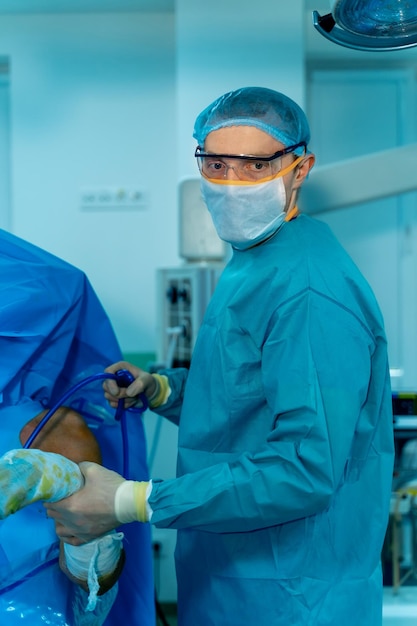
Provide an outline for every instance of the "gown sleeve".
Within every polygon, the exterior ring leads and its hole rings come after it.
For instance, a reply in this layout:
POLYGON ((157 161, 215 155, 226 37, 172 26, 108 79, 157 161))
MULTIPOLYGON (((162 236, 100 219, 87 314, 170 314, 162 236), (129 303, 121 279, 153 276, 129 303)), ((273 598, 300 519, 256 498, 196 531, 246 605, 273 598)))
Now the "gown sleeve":
MULTIPOLYGON (((388 412, 390 393, 386 345, 383 329, 378 326, 374 329, 350 310, 327 297, 309 290, 280 307, 272 316, 261 352, 262 379, 265 401, 271 414, 273 426, 260 449, 240 453, 225 461, 173 479, 154 483, 149 503, 153 511, 152 523, 159 527, 194 528, 211 532, 231 532, 250 531, 303 518, 326 510, 339 486, 346 480, 357 480, 369 455, 379 454, 377 447, 383 447, 385 430, 387 451, 391 445, 388 432, 391 421, 388 412)), ((249 414, 247 420, 257 418, 249 414)))

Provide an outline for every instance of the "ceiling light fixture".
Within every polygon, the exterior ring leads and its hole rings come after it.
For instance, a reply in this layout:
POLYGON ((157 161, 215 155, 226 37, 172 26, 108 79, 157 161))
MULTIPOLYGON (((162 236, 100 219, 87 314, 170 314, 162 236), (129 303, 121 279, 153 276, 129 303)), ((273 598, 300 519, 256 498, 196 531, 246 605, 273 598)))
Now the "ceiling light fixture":
POLYGON ((402 49, 417 46, 417 0, 330 0, 331 13, 321 16, 317 11, 313 11, 313 24, 320 34, 332 42, 342 46, 358 50, 369 51, 388 51, 402 49))

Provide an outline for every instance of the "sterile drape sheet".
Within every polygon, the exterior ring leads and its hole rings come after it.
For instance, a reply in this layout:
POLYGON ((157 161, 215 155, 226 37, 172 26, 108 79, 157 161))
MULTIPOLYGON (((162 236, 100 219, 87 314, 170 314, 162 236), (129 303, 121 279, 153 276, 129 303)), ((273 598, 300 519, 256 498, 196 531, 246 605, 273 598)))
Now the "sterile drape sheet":
MULTIPOLYGON (((112 326, 86 275, 80 270, 39 248, 0 229, 0 454, 20 446, 18 435, 23 424, 44 409, 52 406, 76 383, 91 375, 103 372, 104 368, 122 357, 112 326)), ((57 564, 58 542, 52 521, 47 518, 43 506, 38 503, 24 508, 0 523, 0 623, 4 626, 21 623, 22 619, 34 626, 47 623, 56 626, 72 626, 70 605, 71 584, 60 571, 57 564)), ((120 527, 125 534, 126 565, 119 581, 119 594, 104 625, 155 626, 155 616, 150 529, 148 525, 133 524, 120 527)), ((121 430, 103 396, 101 380, 83 388, 66 403, 80 411, 93 430, 101 446, 104 466, 123 473, 123 451, 121 430)), ((128 428, 130 479, 147 480, 146 450, 143 426, 137 414, 128 415, 128 428)))

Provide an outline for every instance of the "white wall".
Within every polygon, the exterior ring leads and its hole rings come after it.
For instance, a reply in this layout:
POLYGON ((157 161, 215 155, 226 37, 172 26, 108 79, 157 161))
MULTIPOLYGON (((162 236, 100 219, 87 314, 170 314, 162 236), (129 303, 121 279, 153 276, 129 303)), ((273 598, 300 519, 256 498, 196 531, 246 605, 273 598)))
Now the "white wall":
POLYGON ((138 13, 94 14, 28 15, 3 15, 0 24, 0 55, 10 58, 12 232, 69 261, 86 272, 112 320, 123 351, 147 352, 155 350, 155 269, 160 264, 172 265, 177 262, 175 63, 174 18, 172 13, 144 14, 138 13), (82 211, 80 207, 80 191, 85 188, 114 187, 134 187, 143 189, 147 197, 146 207, 139 211, 82 211))
POLYGON ((106 13, 2 15, 0 23, 0 56, 10 59, 11 181, 11 231, 85 270, 110 316, 124 352, 152 352, 156 349, 155 326, 156 309, 155 268, 178 265, 178 227, 177 184, 182 177, 195 175, 193 121, 200 110, 222 92, 242 85, 255 84, 279 88, 304 104, 303 25, 301 0, 279 3, 274 0, 265 0, 262 11, 249 0, 197 3, 192 0, 177 0, 175 13, 106 13), (144 210, 82 211, 79 196, 84 188, 98 189, 111 187, 140 188, 148 198, 144 210))
POLYGON ((304 39, 303 0, 264 0, 261 5, 251 0, 213 0, 209 3, 192 0, 176 0, 176 25, 178 128, 179 178, 195 176, 197 172, 193 156, 196 143, 192 138, 193 122, 201 110, 221 94, 240 87, 253 85, 273 88, 286 93, 303 107, 304 101, 304 39))

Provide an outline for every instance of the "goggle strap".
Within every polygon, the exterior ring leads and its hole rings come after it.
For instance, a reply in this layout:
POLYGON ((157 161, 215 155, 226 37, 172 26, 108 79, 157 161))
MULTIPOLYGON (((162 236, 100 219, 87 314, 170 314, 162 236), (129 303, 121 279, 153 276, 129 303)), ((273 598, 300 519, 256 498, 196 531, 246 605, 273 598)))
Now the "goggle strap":
POLYGON ((288 222, 295 218, 299 215, 299 211, 297 206, 294 206, 287 214, 284 221, 287 222, 288 222))

